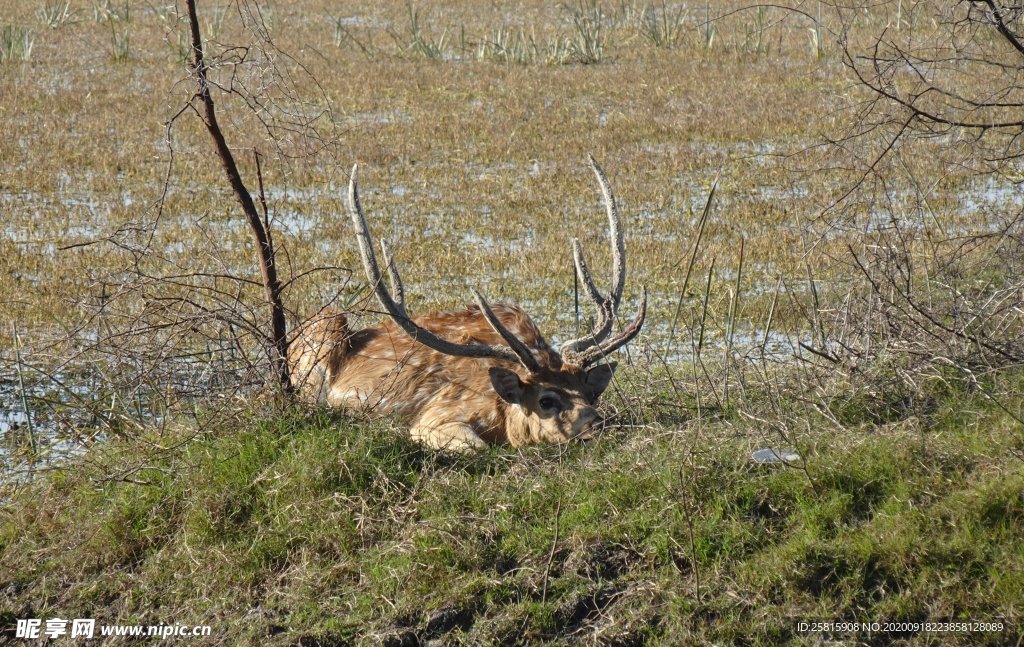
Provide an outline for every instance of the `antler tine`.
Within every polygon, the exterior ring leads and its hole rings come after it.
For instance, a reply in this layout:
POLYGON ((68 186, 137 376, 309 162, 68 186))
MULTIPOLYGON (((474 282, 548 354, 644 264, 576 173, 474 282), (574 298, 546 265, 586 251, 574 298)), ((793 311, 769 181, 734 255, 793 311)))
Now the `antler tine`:
POLYGON ((573 239, 573 248, 574 263, 578 279, 598 309, 598 317, 591 333, 580 338, 567 341, 562 344, 560 351, 563 356, 570 357, 594 345, 609 334, 612 328, 613 318, 611 300, 601 295, 596 286, 584 259, 582 247, 577 239, 573 239))
POLYGON ((537 370, 539 364, 522 342, 500 324, 496 316, 480 295, 476 293, 484 315, 499 334, 508 342, 510 338, 515 339, 519 348, 481 344, 456 344, 443 339, 416 324, 407 314, 404 307, 404 291, 397 268, 394 264, 387 243, 382 243, 382 253, 388 268, 389 277, 398 299, 392 297, 385 286, 374 252, 366 221, 360 203, 357 184, 358 165, 354 165, 350 176, 348 205, 367 279, 373 287, 378 300, 387 313, 410 337, 432 349, 447 355, 467 357, 488 357, 521 363, 531 371, 537 370))
POLYGON ((572 244, 574 264, 579 283, 583 285, 586 292, 598 310, 598 318, 591 334, 563 343, 560 351, 563 355, 567 354, 572 355, 592 346, 600 340, 607 336, 611 329, 613 319, 610 301, 602 295, 596 286, 585 260, 582 247, 577 239, 573 239, 572 244))
POLYGON ((528 347, 513 333, 502 324, 480 292, 474 288, 472 291, 484 317, 495 331, 502 337, 524 366, 534 372, 540 370, 540 365, 528 347))
POLYGON ((583 368, 603 358, 632 340, 640 331, 645 320, 647 304, 647 295, 646 288, 642 288, 641 301, 636 318, 619 334, 607 341, 583 352, 574 358, 574 363, 583 368))
POLYGON ((588 155, 591 166, 599 183, 607 213, 612 256, 612 276, 610 296, 613 302, 613 312, 616 312, 621 301, 625 280, 626 271, 625 264, 625 249, 623 233, 614 195, 609 182, 603 170, 592 155, 588 155))
POLYGON ((391 255, 389 243, 384 239, 380 239, 380 245, 383 259, 388 272, 391 285, 391 293, 396 304, 403 315, 407 316, 404 304, 404 287, 401 280, 400 275, 391 255))
POLYGON ((357 184, 358 164, 352 167, 350 178, 348 196, 348 207, 355 231, 361 257, 367 277, 383 307, 390 312, 398 309, 383 284, 381 274, 377 263, 367 225, 360 203, 357 184))
POLYGON ((605 298, 601 295, 594 282, 591 274, 585 260, 582 246, 578 239, 572 239, 572 250, 575 269, 579 280, 594 303, 599 305, 605 301, 605 298))

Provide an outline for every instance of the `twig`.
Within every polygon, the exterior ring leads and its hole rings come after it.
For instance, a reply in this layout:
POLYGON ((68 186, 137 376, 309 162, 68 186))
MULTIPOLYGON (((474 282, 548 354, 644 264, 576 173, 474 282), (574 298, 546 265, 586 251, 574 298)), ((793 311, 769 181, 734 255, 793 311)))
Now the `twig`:
POLYGON ((688 285, 703 236, 710 211, 711 206, 719 181, 719 177, 716 178, 706 200, 698 226, 698 231, 687 267, 677 304, 670 328, 667 344, 671 346, 674 340, 676 327, 680 314, 688 285))
POLYGON ((20 396, 26 420, 26 426, 28 430, 33 458, 38 454, 38 449, 35 437, 31 412, 28 404, 28 400, 23 371, 23 366, 21 354, 21 342, 16 323, 12 322, 12 328, 17 371, 20 396))
POLYGON ((562 501, 561 496, 557 503, 555 512, 554 535, 548 557, 544 574, 542 592, 542 603, 546 602, 548 587, 549 576, 554 557, 559 535, 559 524, 562 501))
POLYGON ((729 403, 729 390, 730 368, 732 361, 732 357, 736 319, 740 297, 740 293, 742 274, 744 259, 744 238, 740 237, 739 262, 734 291, 731 300, 728 322, 728 335, 725 353, 725 381, 723 390, 723 394, 727 407, 729 403))
POLYGON ((763 362, 766 346, 770 336, 770 332, 777 304, 778 298, 782 283, 782 278, 780 275, 776 286, 765 325, 764 337, 760 349, 760 354, 763 362))

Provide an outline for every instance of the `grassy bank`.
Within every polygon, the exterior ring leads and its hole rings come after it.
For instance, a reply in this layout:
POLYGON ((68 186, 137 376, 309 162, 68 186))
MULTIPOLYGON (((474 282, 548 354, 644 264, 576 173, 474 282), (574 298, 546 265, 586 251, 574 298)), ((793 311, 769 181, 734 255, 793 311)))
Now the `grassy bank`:
MULTIPOLYGON (((804 432, 789 438, 805 459, 791 466, 752 464, 750 451, 774 441, 767 421, 719 415, 670 426, 656 416, 609 431, 592 443, 514 453, 506 449, 457 458, 424 451, 392 428, 328 412, 293 411, 199 429, 189 426, 157 437, 98 444, 78 461, 18 488, 0 511, 0 624, 9 632, 16 617, 95 617, 108 624, 210 624, 214 643, 327 644, 408 644, 439 638, 446 644, 540 644, 544 642, 622 644, 774 644, 783 640, 816 645, 820 637, 798 634, 797 620, 957 621, 1002 619, 1008 628, 997 634, 912 634, 909 644, 1017 644, 1024 597, 1024 471, 1019 420, 1020 403, 994 402, 981 393, 943 384, 880 425, 875 411, 847 392, 829 400, 846 424, 842 428, 807 409, 804 432)), ((1010 371, 989 379, 988 392, 1021 392, 1024 374, 1010 371)), ((870 644, 890 644, 894 635, 860 636, 870 644)))

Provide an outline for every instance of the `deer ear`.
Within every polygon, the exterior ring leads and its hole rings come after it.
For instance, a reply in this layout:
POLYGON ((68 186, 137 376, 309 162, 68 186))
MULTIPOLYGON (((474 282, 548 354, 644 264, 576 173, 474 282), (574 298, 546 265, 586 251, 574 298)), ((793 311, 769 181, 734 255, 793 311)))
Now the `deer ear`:
POLYGON ((586 381, 586 386, 589 399, 593 402, 597 400, 606 389, 608 387, 617 365, 614 361, 606 364, 602 364, 591 369, 587 372, 586 381))
POLYGON ((492 387, 503 400, 512 404, 522 404, 525 393, 525 386, 515 372, 498 366, 492 366, 489 370, 489 374, 492 387))

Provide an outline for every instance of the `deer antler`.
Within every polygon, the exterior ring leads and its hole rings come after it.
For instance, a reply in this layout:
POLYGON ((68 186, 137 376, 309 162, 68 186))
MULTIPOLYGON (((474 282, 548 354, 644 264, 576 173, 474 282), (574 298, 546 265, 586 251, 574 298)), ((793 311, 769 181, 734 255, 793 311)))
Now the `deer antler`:
POLYGON ((628 325, 624 331, 607 342, 605 340, 611 332, 622 296, 626 276, 624 238, 614 196, 606 175, 593 156, 589 156, 589 161, 599 184, 608 219, 612 259, 612 271, 611 288, 608 297, 604 297, 597 288, 584 258, 582 246, 578 240, 573 239, 573 258, 578 279, 599 311, 593 332, 583 337, 568 341, 561 346, 560 353, 566 362, 584 367, 600 359, 628 342, 639 333, 646 315, 646 290, 643 291, 641 303, 636 319, 628 325))
POLYGON ((584 351, 568 353, 563 350, 561 354, 565 362, 584 368, 604 358, 633 339, 640 331, 645 320, 647 303, 647 293, 645 288, 642 288, 641 301, 636 318, 620 333, 609 340, 591 347, 584 351))
POLYGON ((367 279, 373 287, 378 300, 386 312, 410 337, 432 349, 447 355, 466 357, 492 358, 518 362, 532 372, 537 372, 541 368, 538 361, 527 346, 502 324, 482 295, 474 289, 476 301, 483 315, 494 330, 504 339, 508 346, 477 344, 458 344, 442 339, 432 332, 416 324, 407 314, 404 304, 404 288, 386 242, 381 240, 382 251, 394 295, 390 294, 384 285, 358 195, 357 180, 358 164, 352 168, 349 186, 348 205, 367 279))

